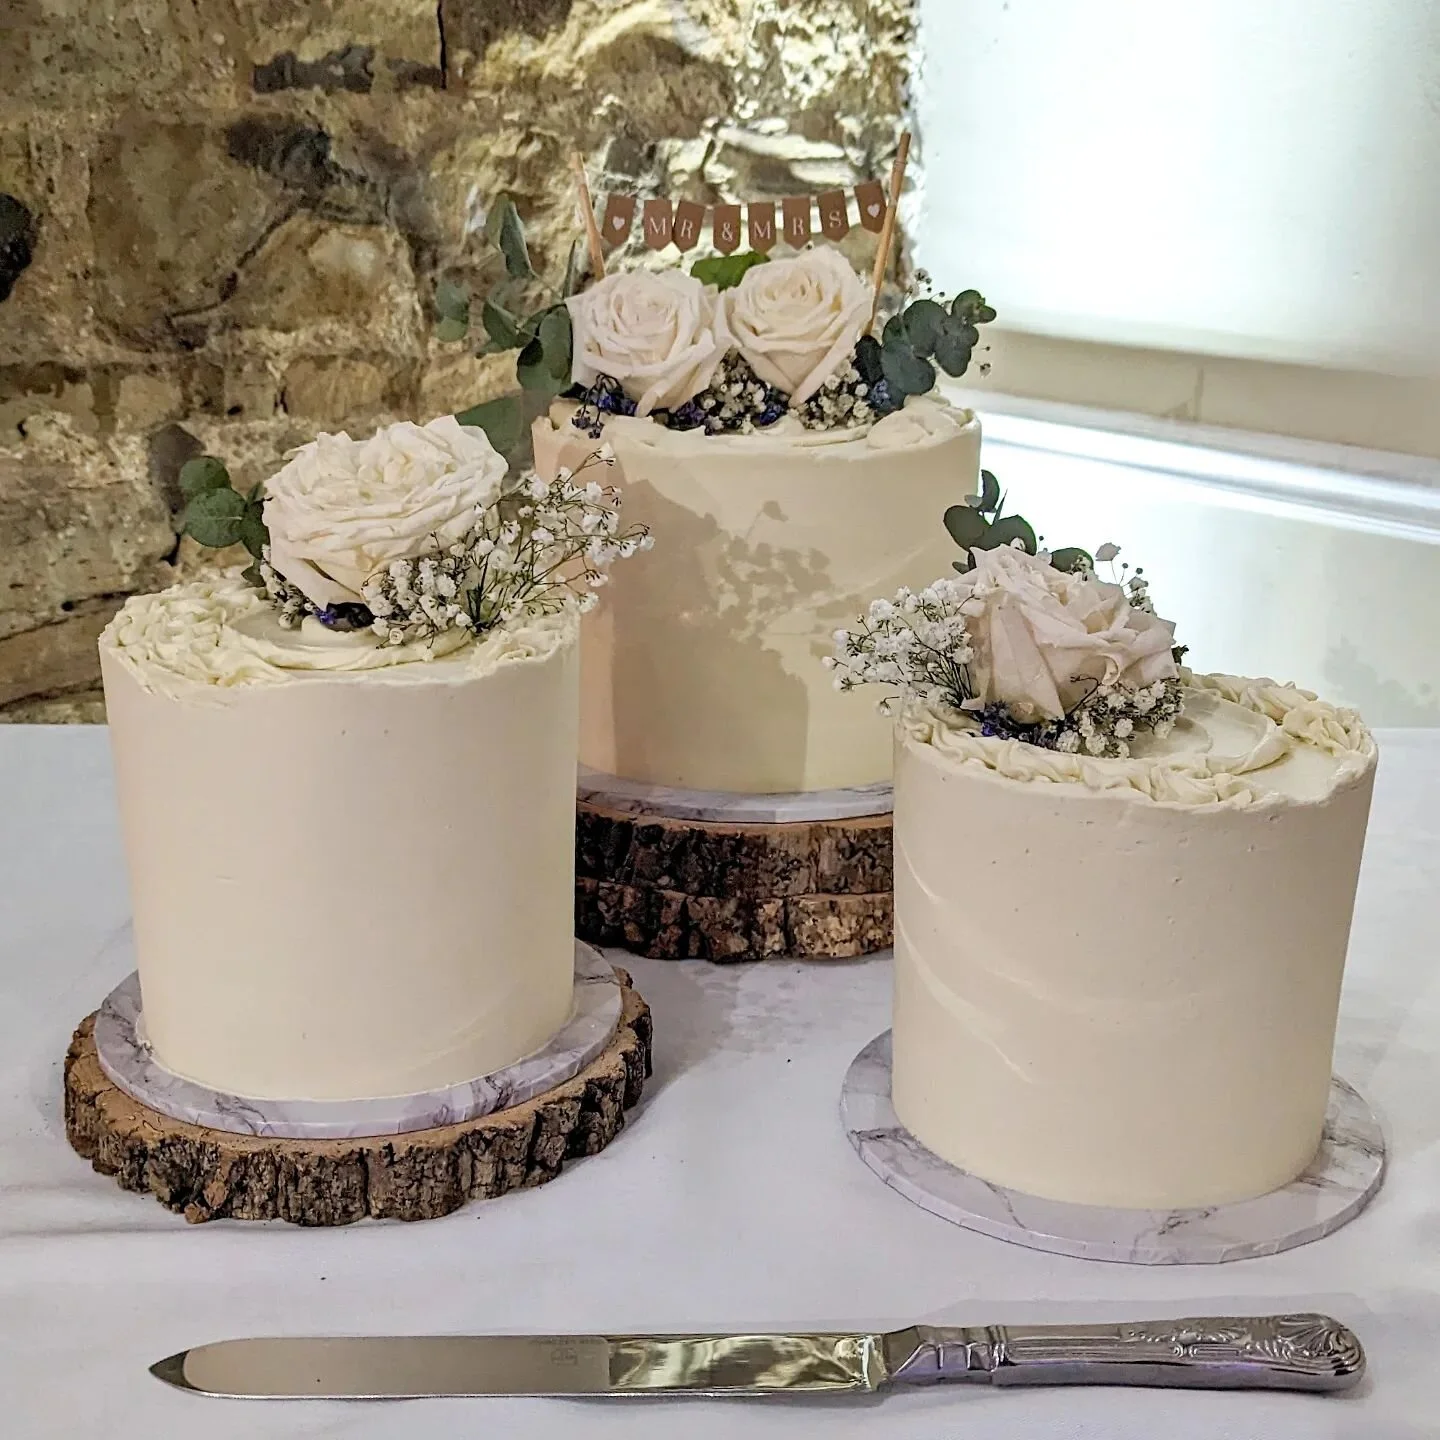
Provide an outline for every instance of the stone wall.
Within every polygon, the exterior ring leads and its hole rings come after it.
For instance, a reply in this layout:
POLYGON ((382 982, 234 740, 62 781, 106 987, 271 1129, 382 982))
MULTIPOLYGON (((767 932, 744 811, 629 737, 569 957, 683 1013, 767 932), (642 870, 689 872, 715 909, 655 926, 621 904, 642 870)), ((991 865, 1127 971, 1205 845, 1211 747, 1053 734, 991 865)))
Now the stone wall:
POLYGON ((432 337, 431 303, 437 277, 474 278, 486 202, 501 190, 516 197, 542 271, 558 266, 577 226, 565 157, 583 153, 596 186, 713 200, 812 191, 886 173, 903 112, 916 0, 414 0, 114 0, 0 0, 0 720, 102 719, 94 638, 128 593, 159 587, 203 562, 176 534, 178 466, 203 448, 225 457, 240 484, 261 478, 313 432, 453 411, 504 389, 513 356, 482 360, 432 337))

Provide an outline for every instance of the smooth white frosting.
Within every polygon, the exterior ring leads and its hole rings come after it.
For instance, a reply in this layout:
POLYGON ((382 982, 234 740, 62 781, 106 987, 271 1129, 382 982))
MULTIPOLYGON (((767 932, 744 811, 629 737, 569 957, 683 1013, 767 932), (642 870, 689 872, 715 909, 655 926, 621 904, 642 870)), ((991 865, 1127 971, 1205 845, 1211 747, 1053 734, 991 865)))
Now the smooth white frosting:
MULTIPOLYGON (((654 784, 753 793, 825 789, 884 782, 891 771, 890 725, 869 706, 837 691, 822 664, 835 627, 850 623, 875 595, 925 583, 948 569, 957 552, 943 525, 943 510, 975 490, 980 429, 973 415, 927 396, 872 425, 847 431, 808 431, 791 415, 752 435, 708 435, 666 429, 650 420, 609 416, 603 429, 623 472, 625 519, 650 525, 656 549, 613 573, 604 606, 587 620, 582 640, 582 761, 600 771, 654 784)), ((555 409, 570 464, 599 444, 568 426, 567 410, 555 409)))
POLYGON ((367 637, 248 629, 264 605, 231 580, 196 582, 129 602, 101 640, 101 657, 127 860, 147 1034, 163 1066, 221 1091, 267 1098, 341 1099, 410 1093, 486 1074, 542 1046, 566 1020, 572 992, 574 792, 578 713, 578 621, 572 612, 534 621, 425 661, 413 647, 382 647, 367 637))
POLYGON ((1087 760, 977 735, 915 708, 896 729, 894 1103, 902 1123, 936 1154, 985 1179, 1037 1195, 1079 1203, 1162 1209, 1225 1203, 1273 1190, 1304 1170, 1318 1144, 1327 1099, 1337 1005, 1376 761, 1374 741, 1355 715, 1273 681, 1193 675, 1184 720, 1169 740, 1124 760, 1087 760))

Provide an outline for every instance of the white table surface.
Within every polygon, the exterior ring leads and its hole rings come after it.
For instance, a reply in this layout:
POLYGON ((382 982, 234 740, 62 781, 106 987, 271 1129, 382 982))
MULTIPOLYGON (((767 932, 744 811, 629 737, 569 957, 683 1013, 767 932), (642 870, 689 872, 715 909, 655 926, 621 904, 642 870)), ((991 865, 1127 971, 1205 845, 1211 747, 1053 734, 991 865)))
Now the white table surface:
POLYGON ((129 969, 127 903, 104 731, 0 728, 0 1431, 6 1437, 385 1437, 753 1437, 780 1436, 1141 1440, 1419 1440, 1440 1428, 1440 1001, 1434 938, 1440 916, 1440 731, 1386 734, 1341 1015, 1338 1067, 1381 1111, 1391 1143, 1391 1174, 1370 1210, 1330 1239, 1276 1257, 1211 1267, 1143 1268, 1077 1260, 1020 1249, 951 1227, 890 1193, 853 1155, 836 1119, 839 1084, 852 1055, 889 1021, 887 961, 716 967, 700 962, 628 961, 655 1014, 656 1074, 622 1136, 603 1154, 574 1164, 554 1183, 417 1225, 373 1222, 329 1231, 220 1221, 195 1227, 94 1172, 64 1142, 60 1064, 72 1028, 129 969), (944 1387, 868 1400, 631 1402, 496 1400, 365 1403, 215 1401, 171 1391, 146 1373, 148 1362, 191 1344, 243 1333, 525 1332, 844 1327, 1269 1311, 1327 1309, 1356 1326, 1371 1356, 1371 1376, 1349 1397, 1113 1390, 1004 1391, 944 1387))

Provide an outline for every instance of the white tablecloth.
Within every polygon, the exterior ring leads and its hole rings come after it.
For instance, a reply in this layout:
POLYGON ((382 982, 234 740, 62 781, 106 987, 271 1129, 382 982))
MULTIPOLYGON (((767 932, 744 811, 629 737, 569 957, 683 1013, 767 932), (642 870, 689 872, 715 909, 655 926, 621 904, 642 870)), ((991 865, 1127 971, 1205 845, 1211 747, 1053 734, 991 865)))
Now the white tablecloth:
MULTIPOLYGON (((369 1223, 332 1231, 224 1222, 195 1227, 94 1172, 67 1148, 61 1120, 61 1060, 72 1028, 130 968, 127 903, 104 731, 0 728, 0 1436, 13 1437, 351 1437, 600 1436, 629 1440, 747 1436, 912 1437, 918 1440, 1094 1436, 1106 1440, 1400 1440, 1440 1431, 1440 1004, 1434 936, 1440 921, 1440 731, 1385 733, 1342 1013, 1337 1067, 1381 1110, 1392 1146, 1389 1180, 1369 1211, 1330 1239, 1276 1257, 1212 1267, 1136 1268, 1046 1255, 973 1235, 923 1213, 883 1186, 853 1155, 836 1119, 839 1085, 851 1057, 888 1022, 888 962, 753 965, 628 961, 655 1014, 657 1073, 623 1135, 602 1155, 574 1164, 555 1183, 421 1224, 369 1223), (1267 1311, 1299 1307, 1329 1310, 1356 1326, 1371 1355, 1371 1376, 1346 1398, 1111 1390, 1002 1392, 950 1387, 857 1401, 461 1401, 245 1404, 174 1393, 146 1373, 149 1361, 192 1344, 243 1333, 525 1332, 844 1327, 1267 1311)), ((229 919, 264 941, 262 920, 239 911, 229 919)))

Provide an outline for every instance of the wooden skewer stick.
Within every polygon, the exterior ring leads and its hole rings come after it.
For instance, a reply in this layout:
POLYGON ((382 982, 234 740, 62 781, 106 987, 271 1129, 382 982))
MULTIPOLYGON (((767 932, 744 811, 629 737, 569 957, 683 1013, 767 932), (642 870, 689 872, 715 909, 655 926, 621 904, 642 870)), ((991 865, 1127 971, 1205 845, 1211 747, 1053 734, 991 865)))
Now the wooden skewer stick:
POLYGON ((577 151, 571 154, 571 166, 577 188, 580 212, 585 228, 592 269, 597 280, 604 277, 606 273, 600 230, 595 216, 592 198, 589 190, 583 158, 577 151))
POLYGON ((888 207, 878 244, 872 278, 873 298, 867 333, 872 332, 877 318, 881 297, 881 291, 893 244, 898 215, 898 206, 907 162, 911 136, 908 130, 901 133, 891 175, 888 207))

